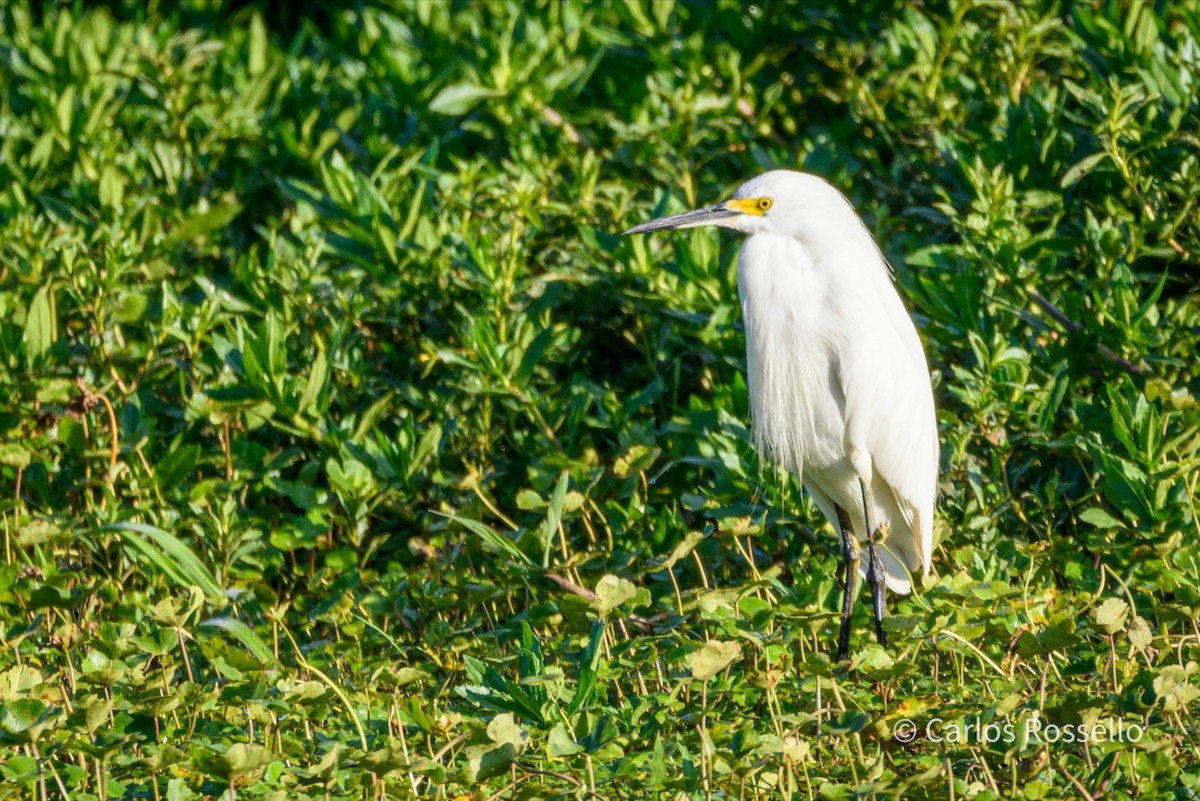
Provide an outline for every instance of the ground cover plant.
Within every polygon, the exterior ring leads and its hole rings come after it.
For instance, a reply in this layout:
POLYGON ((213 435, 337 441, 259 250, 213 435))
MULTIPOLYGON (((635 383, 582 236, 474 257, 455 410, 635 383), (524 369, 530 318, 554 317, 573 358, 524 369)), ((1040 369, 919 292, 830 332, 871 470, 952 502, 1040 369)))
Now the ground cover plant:
POLYGON ((369 3, 300 15, 281 4, 136 4, 0 10, 0 770, 1 798, 825 798, 1196 797, 1199 771, 1200 543, 1198 504, 1200 346, 1200 14, 1195 3, 829 3, 369 3), (708 230, 624 240, 614 233, 656 214, 719 200, 745 178, 774 165, 815 171, 846 191, 877 236, 921 330, 935 375, 942 454, 935 574, 914 597, 891 600, 888 650, 872 644, 861 605, 849 664, 834 664, 837 540, 792 480, 761 464, 750 448, 733 240, 708 230))

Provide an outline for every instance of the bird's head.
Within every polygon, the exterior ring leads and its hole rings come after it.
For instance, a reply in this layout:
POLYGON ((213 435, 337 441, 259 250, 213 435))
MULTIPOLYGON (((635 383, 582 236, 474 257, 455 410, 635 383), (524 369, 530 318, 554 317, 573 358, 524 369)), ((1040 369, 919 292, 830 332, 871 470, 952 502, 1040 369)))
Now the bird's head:
POLYGON ((848 202, 836 188, 817 176, 789 170, 776 170, 762 174, 741 185, 731 199, 718 204, 657 219, 630 228, 622 234, 647 233, 662 230, 710 226, 730 228, 746 234, 770 234, 803 238, 807 232, 817 230, 827 231, 830 225, 845 224, 847 211, 850 219, 857 223, 857 218, 848 202))

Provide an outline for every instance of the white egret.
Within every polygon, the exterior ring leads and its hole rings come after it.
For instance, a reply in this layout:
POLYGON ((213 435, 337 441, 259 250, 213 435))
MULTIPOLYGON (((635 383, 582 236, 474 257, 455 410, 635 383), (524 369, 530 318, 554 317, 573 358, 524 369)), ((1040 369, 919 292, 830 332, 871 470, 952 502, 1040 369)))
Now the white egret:
POLYGON ((932 388, 926 358, 916 330, 894 286, 890 269, 869 232, 844 195, 820 177, 778 169, 745 182, 727 202, 654 220, 628 229, 625 234, 716 225, 748 234, 738 260, 738 285, 745 329, 752 427, 757 448, 770 460, 793 472, 841 537, 845 577, 837 660, 847 656, 856 577, 861 570, 870 585, 876 637, 886 645, 883 627, 885 587, 903 595, 911 592, 911 570, 929 572, 939 450, 932 388), (867 545, 867 566, 860 562, 860 540, 867 545))

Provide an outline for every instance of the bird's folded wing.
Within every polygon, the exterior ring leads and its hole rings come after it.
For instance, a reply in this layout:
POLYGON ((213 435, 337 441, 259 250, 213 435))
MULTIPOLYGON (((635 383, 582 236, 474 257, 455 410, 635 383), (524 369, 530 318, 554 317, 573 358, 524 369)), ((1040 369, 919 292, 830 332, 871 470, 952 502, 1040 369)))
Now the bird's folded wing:
POLYGON ((842 355, 841 371, 849 430, 862 432, 875 472, 890 489, 914 540, 910 543, 894 542, 897 549, 917 558, 910 560, 910 568, 930 569, 934 507, 939 454, 936 419, 927 364, 916 329, 894 290, 878 297, 868 335, 856 338, 842 355))

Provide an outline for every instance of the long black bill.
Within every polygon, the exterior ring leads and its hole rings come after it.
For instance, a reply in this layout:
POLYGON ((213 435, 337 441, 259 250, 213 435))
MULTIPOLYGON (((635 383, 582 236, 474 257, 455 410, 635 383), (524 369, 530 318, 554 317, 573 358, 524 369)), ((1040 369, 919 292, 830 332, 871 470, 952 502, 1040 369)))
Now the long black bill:
POLYGON ((622 235, 646 233, 662 230, 687 228, 716 225, 722 221, 739 216, 741 212, 728 208, 723 204, 711 206, 649 221, 625 230, 622 235))

